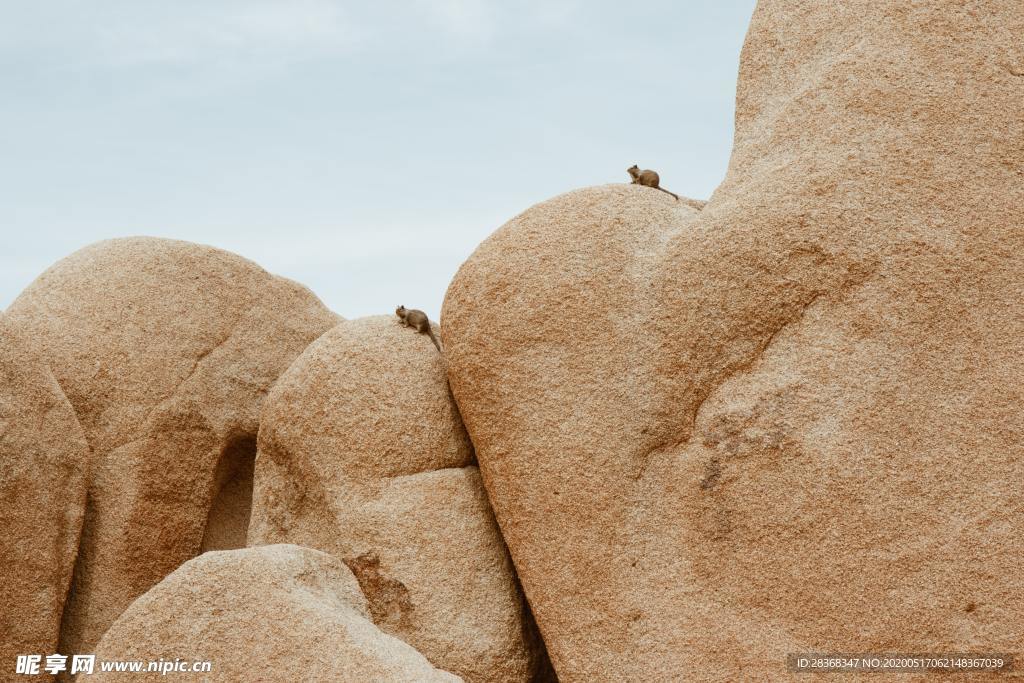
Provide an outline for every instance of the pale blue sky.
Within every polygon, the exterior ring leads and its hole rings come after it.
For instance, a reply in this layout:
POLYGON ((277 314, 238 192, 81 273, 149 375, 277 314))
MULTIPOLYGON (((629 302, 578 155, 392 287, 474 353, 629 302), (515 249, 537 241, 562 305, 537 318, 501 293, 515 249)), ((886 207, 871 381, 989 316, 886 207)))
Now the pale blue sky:
POLYGON ((680 194, 706 199, 723 177, 731 148, 737 59, 755 0, 608 2, 561 0, 410 0, 404 3, 320 0, 0 0, 0 309, 48 265, 85 244, 121 235, 155 235, 201 242, 233 251, 312 288, 331 308, 347 318, 390 311, 399 303, 438 315, 445 290, 459 265, 488 234, 528 206, 576 187, 627 180, 624 168, 634 163, 660 171, 663 185, 680 194))

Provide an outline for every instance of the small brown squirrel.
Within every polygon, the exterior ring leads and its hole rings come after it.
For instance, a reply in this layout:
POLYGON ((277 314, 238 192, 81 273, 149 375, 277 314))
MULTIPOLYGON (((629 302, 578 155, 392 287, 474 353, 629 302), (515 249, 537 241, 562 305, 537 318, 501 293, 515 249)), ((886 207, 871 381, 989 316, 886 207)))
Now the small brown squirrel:
POLYGON ((403 305, 396 308, 395 312, 403 326, 412 327, 419 333, 428 335, 439 352, 441 352, 441 347, 432 330, 428 316, 423 311, 416 309, 406 309, 403 305))
POLYGON ((640 170, 636 164, 626 170, 632 179, 632 184, 638 184, 656 189, 671 195, 678 201, 679 199, 678 195, 659 186, 660 179, 658 173, 652 170, 640 170))

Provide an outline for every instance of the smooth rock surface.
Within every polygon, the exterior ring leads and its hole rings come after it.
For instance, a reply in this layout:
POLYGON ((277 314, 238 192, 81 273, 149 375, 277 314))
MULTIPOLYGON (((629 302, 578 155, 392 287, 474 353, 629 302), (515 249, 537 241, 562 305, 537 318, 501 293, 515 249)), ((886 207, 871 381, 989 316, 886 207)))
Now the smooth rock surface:
POLYGON ((531 208, 491 236, 464 265, 448 290, 442 317, 451 386, 474 444, 492 504, 561 681, 622 680, 779 680, 787 677, 785 655, 797 652, 1020 652, 1024 646, 1024 497, 1024 284, 1024 47, 1024 5, 1017 3, 760 1, 740 61, 735 146, 727 177, 702 211, 649 189, 621 184, 573 192, 531 208))
POLYGON ((260 403, 272 383, 305 347, 339 320, 308 289, 271 274, 239 256, 205 246, 153 238, 132 238, 101 242, 74 253, 48 269, 20 295, 7 312, 38 344, 78 415, 92 450, 92 476, 81 547, 61 640, 61 652, 87 653, 127 604, 202 549, 243 546, 248 521, 246 472, 251 472, 260 403))
MULTIPOLYGON (((422 655, 398 639, 384 634, 371 622, 368 606, 351 571, 341 562, 325 553, 292 545, 277 545, 207 553, 185 563, 136 601, 118 619, 96 647, 96 660, 184 662, 190 668, 197 662, 211 662, 210 672, 176 671, 165 675, 181 681, 264 681, 270 683, 291 680, 329 683, 346 682, 458 682, 460 678, 434 668, 422 655)), ((126 674, 113 672, 85 677, 91 681, 121 681, 126 674)), ((134 676, 139 678, 161 678, 160 672, 134 676)))
POLYGON ((88 452, 85 436, 73 409, 30 337, 21 333, 6 317, 0 314, 0 664, 4 681, 14 674, 17 655, 47 655, 56 652, 62 612, 69 587, 85 511, 88 452))
POLYGON ((312 344, 274 386, 263 405, 249 545, 289 542, 324 550, 345 561, 359 579, 375 624, 412 645, 437 666, 471 681, 528 681, 543 661, 510 561, 484 493, 470 443, 448 389, 443 360, 427 337, 401 325, 395 316, 378 316, 343 322, 312 344))

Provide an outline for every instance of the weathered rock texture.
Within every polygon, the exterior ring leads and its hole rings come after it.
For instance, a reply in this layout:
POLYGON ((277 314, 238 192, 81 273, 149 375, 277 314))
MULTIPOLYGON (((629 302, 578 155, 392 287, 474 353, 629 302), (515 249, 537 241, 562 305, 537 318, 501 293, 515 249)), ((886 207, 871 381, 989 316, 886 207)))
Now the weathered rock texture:
POLYGON ((359 580, 377 626, 411 644, 437 666, 473 681, 528 681, 538 663, 529 621, 510 561, 484 493, 470 444, 448 388, 443 361, 428 337, 402 326, 394 315, 343 322, 312 344, 273 387, 263 407, 249 544, 289 542, 324 550, 345 561, 359 580))
POLYGON ((80 419, 93 451, 89 503, 61 640, 61 652, 88 652, 121 611, 135 598, 201 549, 243 546, 247 520, 245 473, 251 471, 260 402, 271 384, 309 343, 338 321, 307 289, 270 274, 243 258, 212 248, 176 241, 142 238, 103 242, 81 250, 54 265, 25 290, 8 310, 9 316, 27 330, 38 343, 80 419))
POLYGON ((0 666, 5 680, 14 674, 17 655, 50 654, 56 651, 62 612, 71 579, 86 503, 86 473, 89 446, 73 409, 31 340, 20 333, 5 316, 0 315, 0 666))
POLYGON ((1021 651, 1024 647, 1024 497, 1024 174, 1024 6, 1018 0, 909 2, 761 0, 742 54, 734 151, 727 178, 701 212, 641 186, 608 186, 574 192, 534 207, 499 230, 466 263, 450 287, 442 316, 451 384, 476 450, 492 503, 561 680, 777 680, 786 676, 785 655, 802 651, 1021 651))
MULTIPOLYGON (((130 606, 104 635, 96 650, 97 660, 155 661, 211 662, 211 672, 177 672, 166 675, 182 681, 264 681, 272 683, 291 680, 329 683, 371 681, 402 683, 413 681, 458 682, 460 678, 436 669, 409 645, 380 631, 370 620, 370 611, 354 575, 342 562, 325 553, 292 545, 278 545, 207 553, 185 563, 130 606)), ((123 680, 123 672, 88 676, 89 681, 123 680)), ((160 678, 160 673, 151 673, 140 678, 160 678)))

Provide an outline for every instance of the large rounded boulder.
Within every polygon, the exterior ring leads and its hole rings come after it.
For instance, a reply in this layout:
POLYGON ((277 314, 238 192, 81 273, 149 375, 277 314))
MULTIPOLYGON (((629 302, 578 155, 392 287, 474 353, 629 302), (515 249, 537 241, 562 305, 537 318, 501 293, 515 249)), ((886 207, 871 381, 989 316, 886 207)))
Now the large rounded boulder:
POLYGON ((17 655, 43 656, 56 652, 61 620, 77 552, 86 503, 88 444, 74 411, 31 338, 21 333, 6 316, 0 315, 0 569, 0 662, 6 678, 14 673, 17 655))
POLYGON ((451 387, 474 444, 491 502, 561 680, 778 680, 787 676, 786 654, 802 652, 1017 652, 1024 646, 1024 521, 1019 484, 1024 474, 1024 181, 1024 121, 1021 117, 1024 6, 1006 0, 976 11, 955 0, 925 3, 760 1, 741 59, 734 150, 727 177, 703 210, 648 188, 620 185, 579 190, 533 207, 500 229, 471 256, 449 287, 442 318, 451 387))
POLYGON ((412 645, 437 666, 471 681, 529 681, 542 664, 541 652, 509 558, 484 493, 470 443, 448 388, 443 359, 428 337, 401 325, 394 315, 344 321, 311 345, 274 386, 263 405, 249 544, 294 543, 326 551, 346 562, 360 582, 376 625, 412 645))
MULTIPOLYGON (((274 683, 287 680, 300 680, 315 683, 409 683, 457 683, 461 679, 436 668, 410 646, 380 631, 370 620, 370 612, 354 575, 342 562, 322 552, 290 545, 276 545, 257 548, 208 552, 184 564, 132 604, 109 629, 96 648, 96 662, 155 662, 166 670, 144 674, 143 678, 160 679, 167 674, 180 681, 248 681, 274 683)), ((124 673, 96 671, 88 681, 120 681, 124 673)))
POLYGON ((15 300, 7 314, 33 338, 77 413, 92 450, 89 504, 61 641, 62 652, 87 652, 126 606, 187 559, 206 549, 243 547, 248 521, 252 470, 260 405, 271 384, 306 346, 339 320, 307 289, 269 273, 239 256, 201 245, 153 238, 132 238, 102 242, 76 252, 48 269, 15 300))

